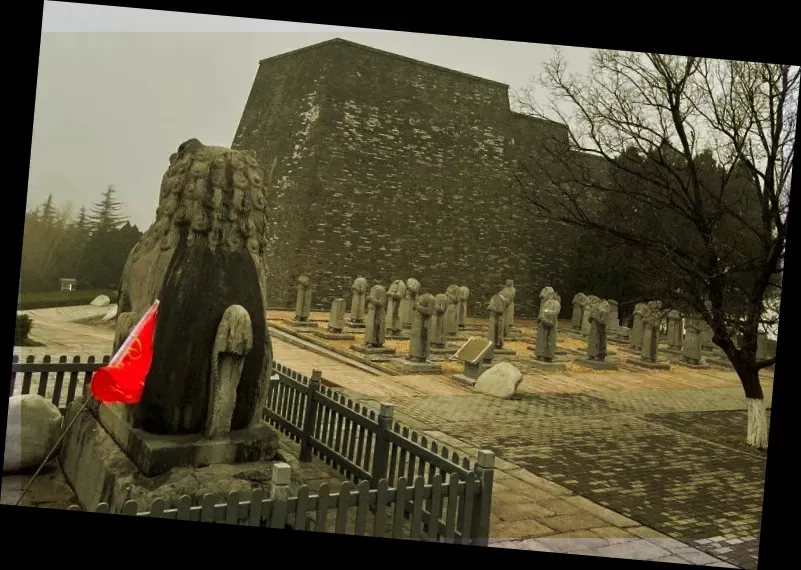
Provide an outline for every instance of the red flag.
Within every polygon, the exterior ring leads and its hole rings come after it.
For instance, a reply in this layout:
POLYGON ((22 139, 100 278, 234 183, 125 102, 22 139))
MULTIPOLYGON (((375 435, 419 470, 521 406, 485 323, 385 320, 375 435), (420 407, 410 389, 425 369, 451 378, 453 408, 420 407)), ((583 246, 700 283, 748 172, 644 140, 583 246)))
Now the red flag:
POLYGON ((146 377, 151 365, 153 353, 153 342, 156 318, 158 310, 158 299, 148 310, 107 365, 96 370, 93 375, 90 387, 92 395, 99 400, 106 403, 114 403, 135 404, 140 401, 146 377))

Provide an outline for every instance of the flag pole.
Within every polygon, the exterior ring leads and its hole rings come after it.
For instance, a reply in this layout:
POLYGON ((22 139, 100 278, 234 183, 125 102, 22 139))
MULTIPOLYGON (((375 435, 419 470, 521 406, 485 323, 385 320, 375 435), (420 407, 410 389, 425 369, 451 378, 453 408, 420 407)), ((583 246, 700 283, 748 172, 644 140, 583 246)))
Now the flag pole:
POLYGON ((61 443, 79 416, 86 408, 91 398, 88 394, 84 402, 70 422, 62 431, 62 433, 54 445, 24 488, 17 500, 14 506, 18 506, 24 496, 29 489, 33 482, 47 463, 48 463, 52 455, 61 443))
MULTIPOLYGON (((14 506, 18 506, 24 496, 30 488, 33 482, 50 459, 53 454, 73 426, 80 415, 87 407, 93 396, 90 389, 83 403, 69 423, 65 426, 60 436, 52 448, 48 453, 22 491, 14 506)), ((145 313, 106 366, 115 364, 120 360, 136 338, 144 328, 146 320, 157 311, 159 304, 159 300, 156 300, 152 306, 145 313)))

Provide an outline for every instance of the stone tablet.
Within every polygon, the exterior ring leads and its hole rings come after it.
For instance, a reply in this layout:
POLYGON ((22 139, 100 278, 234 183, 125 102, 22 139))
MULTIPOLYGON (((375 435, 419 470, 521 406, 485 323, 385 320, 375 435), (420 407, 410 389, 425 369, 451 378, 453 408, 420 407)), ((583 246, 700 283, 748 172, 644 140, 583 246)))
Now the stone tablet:
POLYGON ((472 337, 456 352, 455 357, 468 363, 475 364, 482 360, 492 346, 492 341, 485 338, 472 337))

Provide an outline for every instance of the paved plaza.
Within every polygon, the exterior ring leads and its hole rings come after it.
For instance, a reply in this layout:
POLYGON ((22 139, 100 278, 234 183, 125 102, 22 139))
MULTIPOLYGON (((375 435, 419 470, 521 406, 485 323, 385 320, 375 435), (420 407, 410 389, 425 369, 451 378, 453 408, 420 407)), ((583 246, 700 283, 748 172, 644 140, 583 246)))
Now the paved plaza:
MULTIPOLYGON (((491 534, 494 546, 755 569, 756 565, 764 480, 765 454, 743 447, 746 425, 743 391, 733 371, 720 368, 697 370, 675 367, 669 371, 650 371, 622 364, 627 349, 618 345, 620 369, 601 373, 590 371, 539 372, 526 374, 515 399, 501 400, 480 394, 444 375, 390 376, 307 349, 302 342, 277 333, 273 339, 275 359, 307 375, 315 368, 350 397, 373 406, 385 401, 396 405, 396 419, 455 450, 474 456, 478 449, 491 449, 498 457, 494 491, 491 534)), ((106 354, 112 331, 70 323, 70 330, 93 342, 74 354, 106 354)), ((41 330, 58 330, 58 309, 50 309, 33 322, 45 321, 41 330)), ((767 406, 771 406, 772 372, 762 376, 767 406)), ((22 353, 62 354, 55 347, 22 349, 22 353)))

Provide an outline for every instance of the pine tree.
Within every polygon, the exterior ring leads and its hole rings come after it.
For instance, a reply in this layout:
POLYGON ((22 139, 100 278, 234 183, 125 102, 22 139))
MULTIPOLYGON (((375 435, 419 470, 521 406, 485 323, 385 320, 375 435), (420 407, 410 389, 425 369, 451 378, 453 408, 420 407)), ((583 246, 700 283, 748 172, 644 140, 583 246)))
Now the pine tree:
POLYGON ((88 218, 85 207, 81 207, 78 215, 73 227, 73 231, 76 243, 80 246, 85 245, 88 240, 91 229, 91 224, 88 218))
POLYGON ((56 215, 56 208, 53 202, 53 198, 52 194, 49 194, 45 202, 40 206, 40 210, 38 216, 39 221, 46 225, 51 225, 55 221, 56 215))
POLYGON ((127 222, 127 218, 120 214, 120 210, 121 202, 115 199, 116 190, 111 184, 103 194, 101 200, 93 204, 91 212, 88 216, 89 227, 92 234, 103 233, 118 229, 127 222))

